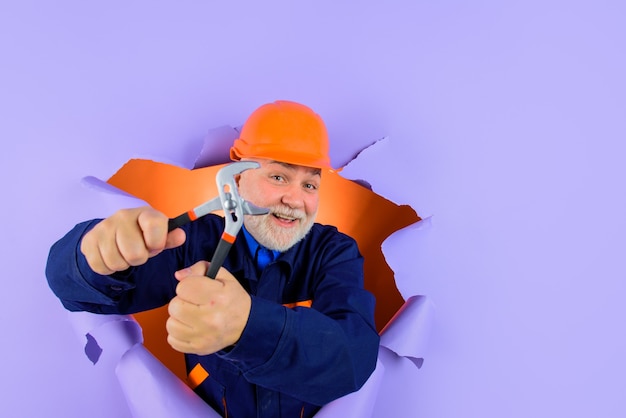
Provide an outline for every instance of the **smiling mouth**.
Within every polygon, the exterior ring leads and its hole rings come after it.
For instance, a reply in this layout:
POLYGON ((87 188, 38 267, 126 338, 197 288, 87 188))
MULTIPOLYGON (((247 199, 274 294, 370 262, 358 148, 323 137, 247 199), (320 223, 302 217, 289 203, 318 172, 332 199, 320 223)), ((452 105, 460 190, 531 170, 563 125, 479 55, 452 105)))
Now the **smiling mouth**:
POLYGON ((295 218, 283 215, 276 213, 272 213, 272 216, 283 222, 294 222, 298 219, 296 218, 295 218))

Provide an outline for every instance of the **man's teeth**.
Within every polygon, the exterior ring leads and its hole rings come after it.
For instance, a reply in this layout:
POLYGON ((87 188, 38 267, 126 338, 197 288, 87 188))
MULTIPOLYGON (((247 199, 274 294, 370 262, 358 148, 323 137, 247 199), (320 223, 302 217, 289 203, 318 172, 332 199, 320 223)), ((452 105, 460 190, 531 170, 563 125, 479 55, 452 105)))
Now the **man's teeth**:
POLYGON ((280 214, 274 213, 273 215, 278 218, 283 220, 292 221, 293 221, 297 218, 288 217, 280 214))

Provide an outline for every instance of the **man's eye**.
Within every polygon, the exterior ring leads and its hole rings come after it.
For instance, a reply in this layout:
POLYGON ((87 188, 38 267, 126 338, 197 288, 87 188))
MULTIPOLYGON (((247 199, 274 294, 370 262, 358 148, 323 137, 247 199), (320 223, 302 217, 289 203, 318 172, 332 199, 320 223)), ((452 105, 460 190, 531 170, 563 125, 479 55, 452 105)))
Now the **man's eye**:
POLYGON ((282 176, 278 175, 272 175, 271 178, 276 181, 281 182, 285 179, 282 176))
POLYGON ((316 190, 317 188, 317 186, 313 184, 305 184, 305 186, 304 187, 309 190, 316 190))

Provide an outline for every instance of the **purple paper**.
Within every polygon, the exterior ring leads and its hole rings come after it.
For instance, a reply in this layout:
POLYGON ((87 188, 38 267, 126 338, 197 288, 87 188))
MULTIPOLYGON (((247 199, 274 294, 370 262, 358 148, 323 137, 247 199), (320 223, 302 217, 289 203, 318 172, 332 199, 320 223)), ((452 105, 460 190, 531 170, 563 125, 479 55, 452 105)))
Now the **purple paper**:
POLYGON ((105 343, 95 366, 84 354, 87 329, 76 338, 63 307, 48 289, 44 274, 49 247, 77 223, 140 203, 84 187, 79 180, 87 174, 106 180, 128 159, 140 157, 192 167, 208 129, 225 125, 238 127, 257 105, 276 99, 298 100, 317 109, 328 125, 333 166, 342 167, 367 145, 386 136, 344 170, 345 177, 366 180, 376 193, 433 219, 430 230, 402 230, 382 246, 403 298, 424 294, 436 307, 436 323, 428 340, 428 355, 421 367, 381 346, 379 358, 386 369, 374 416, 442 418, 626 417, 623 392, 626 363, 623 323, 626 317, 624 249, 626 245, 625 151, 626 37, 625 1, 337 2, 229 2, 105 2, 61 1, 4 1, 0 7, 0 117, 3 239, 2 262, 5 291, 0 310, 6 337, 3 346, 2 415, 8 417, 131 418, 105 343))

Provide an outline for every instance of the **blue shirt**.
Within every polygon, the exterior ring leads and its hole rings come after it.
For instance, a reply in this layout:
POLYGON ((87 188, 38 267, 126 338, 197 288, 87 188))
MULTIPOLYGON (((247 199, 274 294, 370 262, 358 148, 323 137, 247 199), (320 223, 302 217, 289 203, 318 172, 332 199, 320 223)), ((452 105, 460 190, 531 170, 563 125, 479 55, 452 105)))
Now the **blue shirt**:
MULTIPOLYGON (((206 356, 185 354, 188 372, 199 366, 208 372, 208 376, 194 390, 218 412, 229 417, 312 417, 320 406, 360 388, 374 370, 379 340, 374 324, 374 297, 363 288, 363 260, 353 239, 337 231, 334 227, 315 224, 307 236, 260 272, 256 269, 244 231, 240 232, 224 263, 224 267, 231 272, 251 295, 252 301, 248 322, 239 341, 232 348, 206 356)), ((173 275, 175 271, 201 260, 210 260, 224 228, 224 218, 208 215, 184 227, 187 237, 185 244, 177 248, 164 251, 145 264, 110 276, 101 276, 91 270, 79 249, 82 236, 99 221, 95 220, 79 224, 51 248, 46 271, 49 285, 67 309, 106 313, 133 313, 165 305, 175 294, 176 280, 173 275)))
POLYGON ((242 230, 247 242, 250 253, 259 269, 262 270, 271 262, 275 260, 280 254, 280 251, 274 250, 270 250, 260 245, 256 239, 250 234, 243 225, 242 230))

